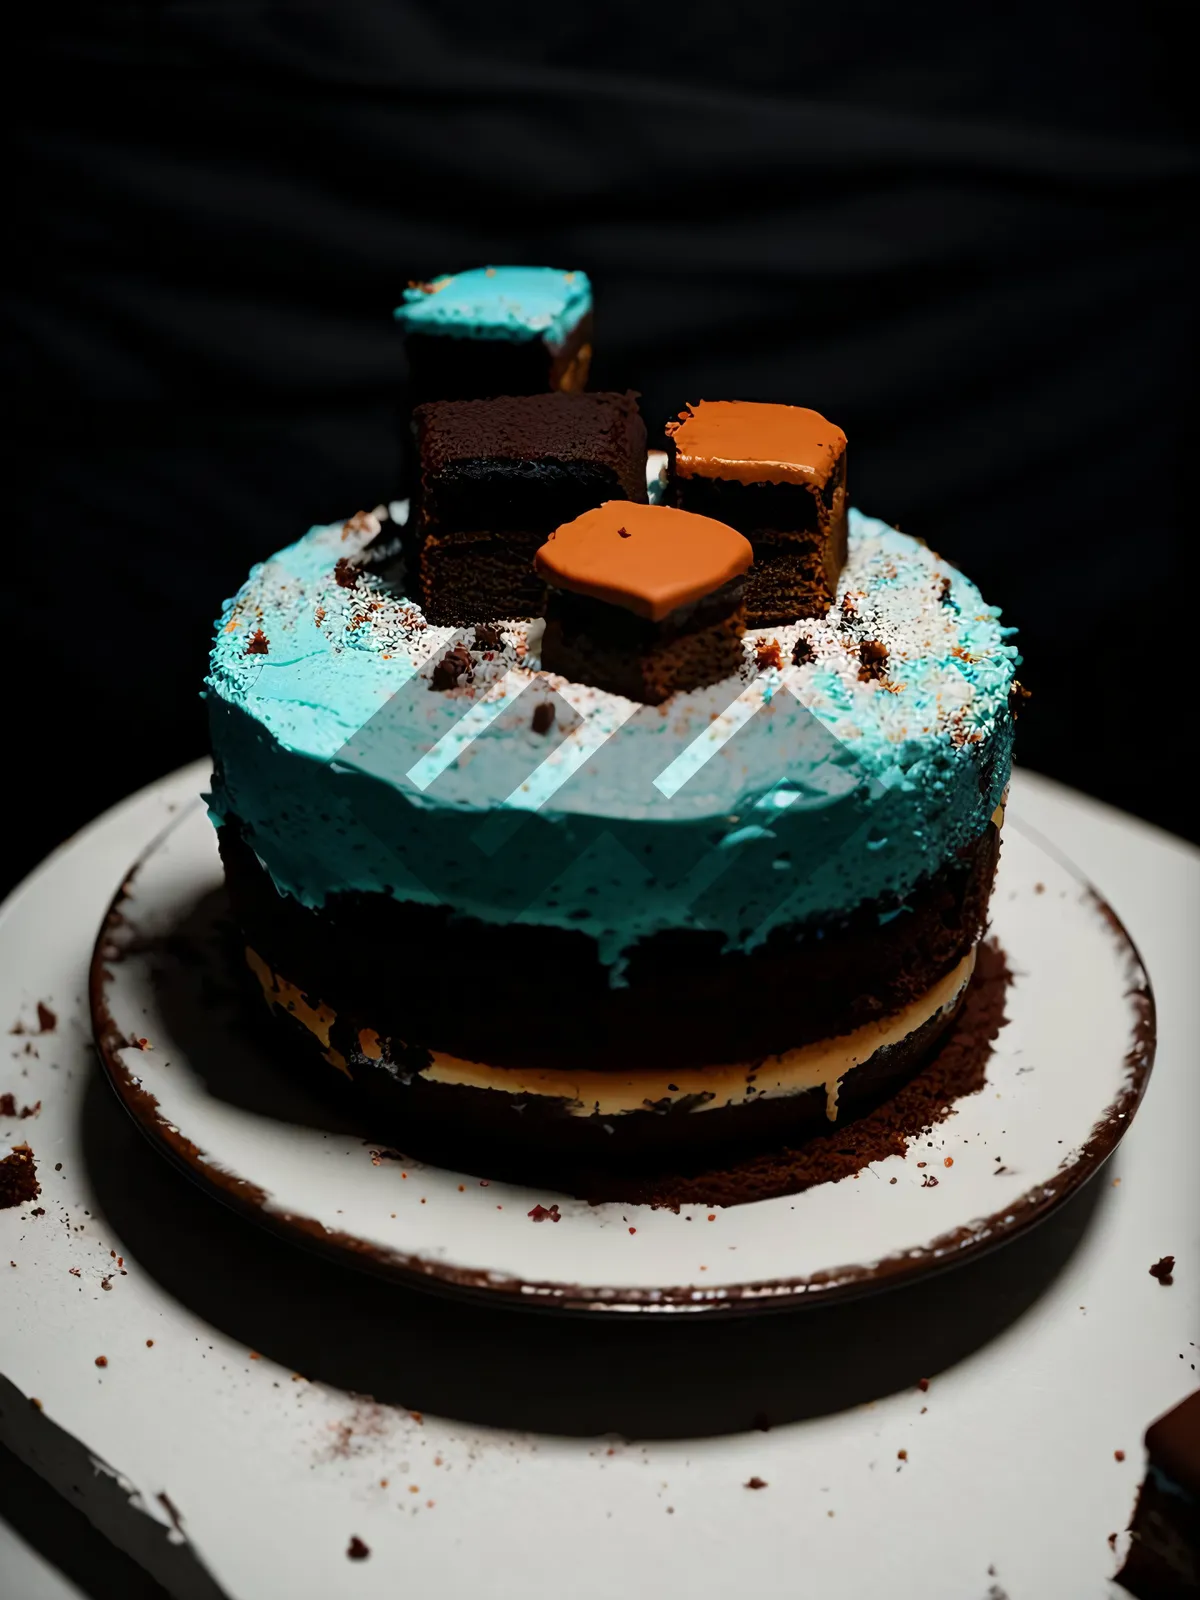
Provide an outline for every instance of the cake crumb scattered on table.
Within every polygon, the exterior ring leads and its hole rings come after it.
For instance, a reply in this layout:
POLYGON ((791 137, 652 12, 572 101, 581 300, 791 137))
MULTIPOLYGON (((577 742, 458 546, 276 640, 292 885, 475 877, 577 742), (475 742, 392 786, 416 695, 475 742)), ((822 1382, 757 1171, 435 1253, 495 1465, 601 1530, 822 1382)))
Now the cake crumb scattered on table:
POLYGON ((1148 1268, 1149 1274, 1157 1280, 1162 1287, 1172 1286, 1175 1263, 1175 1255, 1164 1255, 1155 1263, 1148 1268))

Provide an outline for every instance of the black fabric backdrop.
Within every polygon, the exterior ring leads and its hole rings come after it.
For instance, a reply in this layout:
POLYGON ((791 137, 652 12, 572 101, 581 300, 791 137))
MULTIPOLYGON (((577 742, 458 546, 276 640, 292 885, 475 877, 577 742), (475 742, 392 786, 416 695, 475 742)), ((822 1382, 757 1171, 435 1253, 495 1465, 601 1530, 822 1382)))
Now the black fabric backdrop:
POLYGON ((850 434, 852 497, 959 561, 1020 627, 1034 699, 1020 727, 1024 761, 1185 833, 1197 831, 1183 764, 1197 647, 1182 584, 1185 485, 1190 490, 1196 151, 1182 5, 893 3, 608 5, 209 5, 192 2, 62 9, 26 28, 10 56, 9 424, 4 583, 9 758, 35 767, 34 800, 10 875, 108 802, 203 749, 200 680, 212 616, 252 563, 308 527, 403 492, 404 367, 390 312, 406 280, 488 260, 585 267, 598 298, 596 385, 640 388, 653 435, 685 399, 732 396, 813 403, 850 434))

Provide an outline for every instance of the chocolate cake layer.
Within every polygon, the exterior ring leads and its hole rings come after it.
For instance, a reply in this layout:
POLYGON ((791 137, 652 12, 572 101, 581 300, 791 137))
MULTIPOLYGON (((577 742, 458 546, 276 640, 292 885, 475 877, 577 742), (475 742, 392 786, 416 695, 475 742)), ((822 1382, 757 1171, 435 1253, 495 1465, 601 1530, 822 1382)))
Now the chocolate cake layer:
POLYGON ((535 549, 556 526, 607 500, 645 502, 645 428, 632 393, 557 393, 426 404, 415 411, 420 472, 410 547, 416 558, 418 585, 427 618, 436 625, 462 625, 478 621, 540 615, 544 605, 544 587, 529 571, 535 549))
MULTIPOLYGON (((332 1009, 292 1001, 286 982, 272 1005, 287 1061, 302 1060, 317 1073, 316 1084, 335 1082, 331 1058, 369 1108, 373 1136, 396 1143, 414 1157, 495 1177, 527 1182, 540 1179, 570 1191, 594 1182, 600 1172, 656 1173, 693 1162, 736 1161, 774 1146, 791 1146, 856 1119, 885 1100, 915 1072, 951 1026, 968 990, 960 989, 949 1003, 896 1042, 880 1049, 842 1078, 833 1119, 826 1090, 819 1086, 790 1095, 747 1098, 738 1103, 701 1109, 693 1098, 647 1105, 613 1116, 576 1114, 568 1101, 442 1082, 422 1074, 429 1057, 417 1051, 381 1054, 378 1035, 346 1017, 331 1020, 332 1009)), ((272 979, 260 972, 265 991, 272 979)))
POLYGON ((341 1015, 397 1040, 497 1066, 561 1067, 565 1048, 578 1070, 704 1065, 766 1056, 841 1034, 900 1010, 925 994, 968 954, 982 934, 998 851, 998 829, 990 824, 978 841, 900 902, 875 902, 836 922, 780 928, 751 953, 726 950, 721 934, 686 930, 654 934, 631 948, 624 986, 611 985, 594 940, 581 931, 520 923, 505 930, 438 908, 357 892, 332 895, 321 909, 311 909, 278 890, 231 819, 218 832, 233 910, 246 942, 269 968, 341 1015))
POLYGON ((605 500, 646 501, 645 430, 634 393, 548 394, 426 404, 416 409, 420 473, 418 516, 428 531, 548 532, 605 500))
POLYGON ((425 614, 434 625, 464 626, 484 618, 525 618, 543 614, 546 604, 546 586, 534 570, 533 559, 543 535, 514 532, 501 539, 482 531, 426 535, 416 562, 421 590, 426 598, 425 614))
POLYGON ((816 413, 799 407, 735 402, 701 402, 668 427, 668 503, 724 522, 746 535, 754 548, 755 561, 747 582, 747 619, 750 627, 775 626, 798 617, 824 614, 833 602, 847 554, 846 481, 846 442, 841 430, 816 413))
POLYGON ((409 393, 414 404, 437 400, 454 400, 557 391, 570 392, 586 389, 592 353, 593 319, 589 312, 556 348, 539 339, 520 342, 442 337, 434 334, 409 334, 405 345, 409 368, 409 393))
POLYGON ((736 673, 744 661, 743 635, 747 625, 744 600, 745 579, 738 577, 715 591, 654 621, 586 596, 551 589, 548 599, 541 661, 547 671, 649 704, 661 704, 676 692, 718 682, 736 673))

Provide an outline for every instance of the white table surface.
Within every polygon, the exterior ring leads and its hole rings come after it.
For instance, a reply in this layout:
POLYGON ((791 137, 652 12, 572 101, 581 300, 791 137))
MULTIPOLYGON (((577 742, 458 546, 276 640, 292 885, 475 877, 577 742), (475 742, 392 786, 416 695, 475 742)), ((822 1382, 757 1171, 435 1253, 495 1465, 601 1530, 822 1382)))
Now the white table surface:
MULTIPOLYGON (((204 784, 200 763, 117 807, 51 857, 0 912, 0 1021, 29 1020, 44 999, 60 1018, 52 1036, 11 1035, 0 1090, 49 1085, 40 1117, 15 1126, 36 1148, 46 1216, 0 1215, 0 1434, 176 1595, 262 1600, 339 1595, 503 1596, 726 1595, 749 1585, 762 1597, 892 1595, 901 1600, 1069 1600, 1117 1594, 1107 1534, 1125 1529, 1141 1471, 1146 1423, 1200 1383, 1200 1162, 1200 851, 1032 773, 1014 779, 1012 811, 1073 859, 1121 914, 1150 971, 1159 1007, 1159 1055, 1146 1100, 1118 1154, 1088 1193, 1029 1238, 933 1284, 840 1308, 708 1329, 637 1330, 632 1337, 425 1301, 309 1262, 220 1211, 162 1168, 94 1077, 83 985, 94 929, 123 871, 180 799, 204 784), (391 1349, 399 1366, 420 1354, 457 1416, 372 1404, 346 1391, 406 1383, 386 1366, 391 1349), (641 1443, 585 1436, 588 1423, 627 1388, 641 1398, 613 1421, 650 1419, 641 1443), (784 1417, 764 1433, 721 1410, 757 1374, 765 1409, 779 1394, 784 1417), (331 1351, 326 1376, 299 1376, 269 1357, 331 1351), (1166 1252, 1177 1256, 1176 1283, 1164 1290, 1146 1269, 1166 1252), (556 1415, 556 1392, 573 1438, 535 1431, 556 1415), (370 1560, 344 1559, 351 1533, 368 1541, 370 1560), (156 1497, 165 1491, 182 1515, 183 1541, 156 1497), (165 1254, 145 1216, 176 1236, 165 1254), (690 1409, 711 1437, 685 1436, 690 1409), (113 1250, 128 1260, 105 1291, 113 1250), (80 1277, 58 1269, 69 1246, 80 1277), (247 1348, 253 1329, 262 1329, 263 1355, 247 1348), (513 1431, 527 1398, 533 1421, 513 1431), (228 1264, 229 1297, 215 1287, 228 1264)), ((82 1591, 0 1522, 0 1598, 66 1600, 82 1591)))

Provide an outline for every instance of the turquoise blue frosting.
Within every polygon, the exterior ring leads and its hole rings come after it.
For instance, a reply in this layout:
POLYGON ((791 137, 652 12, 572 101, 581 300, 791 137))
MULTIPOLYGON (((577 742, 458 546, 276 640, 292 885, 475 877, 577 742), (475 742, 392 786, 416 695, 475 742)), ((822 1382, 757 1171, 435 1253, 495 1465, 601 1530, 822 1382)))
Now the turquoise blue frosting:
POLYGON ((751 950, 779 927, 827 922, 882 897, 886 916, 902 914, 905 895, 984 830, 1008 783, 1013 729, 1007 702, 1018 657, 995 608, 985 605, 975 585, 918 541, 852 511, 847 564, 831 615, 748 637, 744 676, 649 707, 538 673, 539 625, 508 625, 509 648, 476 658, 474 681, 450 692, 430 689, 431 666, 462 631, 426 625, 418 607, 367 576, 348 589, 334 582, 333 565, 368 542, 368 531, 318 528, 256 569, 220 617, 207 683, 216 769, 210 803, 214 821, 236 818, 280 891, 315 907, 340 890, 376 891, 426 903, 445 903, 493 925, 539 923, 590 934, 618 984, 631 945, 666 928, 716 929, 728 948, 751 950), (884 679, 860 678, 859 640, 882 641, 889 653, 884 679), (532 730, 532 707, 553 695, 558 715, 549 735, 532 730), (775 638, 784 667, 755 667, 754 643, 775 638), (814 657, 800 668, 787 665, 801 631, 814 657), (254 629, 267 649, 247 650, 254 629))
POLYGON ((592 307, 591 285, 586 273, 543 267, 509 267, 479 268, 435 279, 430 285, 408 288, 393 315, 406 331, 474 339, 519 341, 541 338, 551 345, 560 345, 592 307))

